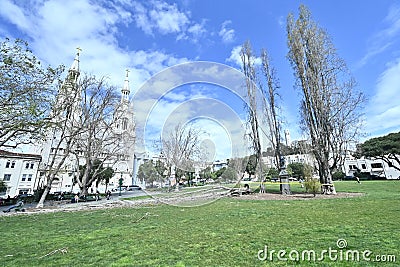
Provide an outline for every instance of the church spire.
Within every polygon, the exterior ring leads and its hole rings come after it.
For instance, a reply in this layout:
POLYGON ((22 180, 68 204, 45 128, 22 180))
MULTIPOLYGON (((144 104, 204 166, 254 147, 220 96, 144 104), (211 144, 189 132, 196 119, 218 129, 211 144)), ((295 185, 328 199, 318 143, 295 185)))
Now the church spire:
POLYGON ((80 59, 79 61, 80 51, 82 51, 83 50, 79 47, 75 49, 77 49, 77 52, 74 60, 68 72, 68 80, 73 83, 77 83, 79 75, 80 75, 79 65, 80 59))
POLYGON ((130 95, 129 81, 128 77, 129 71, 130 70, 126 69, 126 75, 123 88, 122 87, 121 94, 122 94, 121 98, 121 102, 129 102, 129 93, 130 95))

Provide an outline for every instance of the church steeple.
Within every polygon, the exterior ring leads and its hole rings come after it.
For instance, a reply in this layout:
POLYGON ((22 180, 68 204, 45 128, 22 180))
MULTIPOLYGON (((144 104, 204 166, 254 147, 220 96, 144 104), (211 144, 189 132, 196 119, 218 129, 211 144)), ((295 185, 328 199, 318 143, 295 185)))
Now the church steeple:
POLYGON ((72 64, 68 71, 67 76, 63 83, 58 92, 57 99, 56 111, 59 115, 57 116, 64 116, 69 119, 72 119, 78 121, 81 116, 81 91, 79 87, 79 82, 80 70, 79 65, 80 61, 79 58, 81 49, 78 46, 76 55, 72 64), (66 112, 59 112, 64 111, 66 112))
POLYGON ((77 50, 77 52, 74 60, 69 70, 68 71, 68 75, 67 80, 72 83, 76 84, 78 80, 79 74, 80 76, 79 61, 80 52, 82 49, 78 47, 77 50))
POLYGON ((130 102, 129 101, 130 88, 129 87, 129 81, 128 77, 129 71, 127 68, 126 73, 126 75, 123 88, 122 87, 121 94, 121 102, 126 103, 130 102))

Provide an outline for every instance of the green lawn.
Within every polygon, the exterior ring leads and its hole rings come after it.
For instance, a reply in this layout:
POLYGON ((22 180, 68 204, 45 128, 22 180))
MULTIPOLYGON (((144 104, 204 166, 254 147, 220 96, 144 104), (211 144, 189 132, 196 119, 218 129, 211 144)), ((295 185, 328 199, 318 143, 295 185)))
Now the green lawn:
MULTIPOLYGON (((164 205, 135 208, 120 208, 92 211, 64 212, 30 215, 0 216, 0 229, 2 236, 0 243, 0 265, 5 266, 400 266, 400 181, 363 181, 361 185, 353 182, 336 182, 337 192, 364 192, 366 196, 353 198, 274 201, 253 201, 236 198, 227 198, 202 206, 187 208, 164 205), (261 262, 257 257, 258 252, 267 246, 269 250, 285 250, 288 254, 292 250, 296 250, 300 253, 305 250, 313 250, 320 254, 322 250, 337 249, 336 243, 338 239, 346 239, 347 247, 341 250, 344 254, 348 250, 363 252, 367 250, 373 251, 369 258, 374 259, 376 255, 396 255, 396 263, 358 262, 341 260, 331 261, 326 253, 324 261, 279 261, 275 252, 273 263, 268 259, 261 262)), ((294 191, 299 190, 298 185, 293 185, 294 191)))

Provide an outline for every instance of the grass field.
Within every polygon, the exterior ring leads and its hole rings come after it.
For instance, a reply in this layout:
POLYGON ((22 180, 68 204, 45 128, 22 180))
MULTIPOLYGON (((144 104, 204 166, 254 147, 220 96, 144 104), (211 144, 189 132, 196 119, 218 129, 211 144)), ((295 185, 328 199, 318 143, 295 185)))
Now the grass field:
MULTIPOLYGON (((367 181, 360 184, 353 182, 336 182, 337 192, 364 192, 365 196, 355 198, 270 201, 242 200, 238 198, 225 198, 206 205, 190 208, 162 205, 134 208, 120 208, 90 211, 64 212, 0 217, 0 266, 7 266, 400 266, 400 181, 367 181), (293 260, 285 261, 278 260, 277 251, 273 256, 273 263, 269 258, 263 261, 258 259, 258 252, 262 257, 266 246, 271 251, 286 250, 284 257, 296 258, 295 250, 301 254, 305 250, 315 250, 318 258, 323 250, 336 249, 338 260, 329 259, 328 254, 324 254, 324 261, 293 260), (344 255, 348 251, 360 251, 360 261, 346 261, 344 255), (375 262, 375 256, 388 259, 395 254, 396 262, 375 262), (337 239, 345 239, 348 246, 340 250, 337 246, 337 239), (372 251, 368 257, 372 261, 363 261, 361 253, 366 250, 372 251)), ((293 185, 294 191, 299 190, 298 185, 293 185)), ((275 190, 274 185, 269 188, 275 190)))

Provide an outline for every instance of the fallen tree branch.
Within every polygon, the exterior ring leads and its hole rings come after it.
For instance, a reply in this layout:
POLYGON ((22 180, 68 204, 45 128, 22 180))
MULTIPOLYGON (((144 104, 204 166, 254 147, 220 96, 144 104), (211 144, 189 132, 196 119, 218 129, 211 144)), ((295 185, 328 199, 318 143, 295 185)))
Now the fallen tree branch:
POLYGON ((39 259, 49 256, 50 256, 58 252, 62 252, 60 253, 64 254, 68 252, 68 247, 64 247, 64 248, 53 250, 55 251, 52 251, 45 255, 40 257, 39 259))
POLYGON ((137 223, 150 215, 150 213, 146 212, 142 217, 133 222, 133 223, 137 223))

